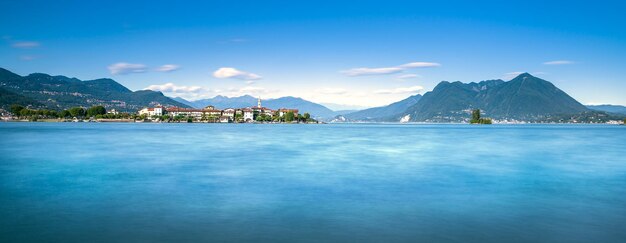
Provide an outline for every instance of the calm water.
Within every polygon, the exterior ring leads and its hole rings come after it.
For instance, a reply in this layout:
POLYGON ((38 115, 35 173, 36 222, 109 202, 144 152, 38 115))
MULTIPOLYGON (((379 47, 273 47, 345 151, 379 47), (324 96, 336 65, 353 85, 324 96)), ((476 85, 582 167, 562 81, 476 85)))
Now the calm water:
POLYGON ((287 125, 190 124, 0 123, 0 242, 37 241, 77 242, 232 241, 276 242, 280 241, 427 242, 626 242, 626 126, 582 125, 504 125, 480 126, 458 125, 287 125))

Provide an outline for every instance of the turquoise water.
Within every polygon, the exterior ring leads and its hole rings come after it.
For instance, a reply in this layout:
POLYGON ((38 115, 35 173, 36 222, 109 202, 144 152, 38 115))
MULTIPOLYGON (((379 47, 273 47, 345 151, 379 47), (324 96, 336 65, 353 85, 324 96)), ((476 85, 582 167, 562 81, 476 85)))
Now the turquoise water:
POLYGON ((203 241, 306 242, 348 241, 358 242, 626 242, 626 127, 602 125, 396 125, 388 124, 294 125, 202 124, 18 123, 0 123, 0 242, 108 242, 112 241, 141 242, 203 241))

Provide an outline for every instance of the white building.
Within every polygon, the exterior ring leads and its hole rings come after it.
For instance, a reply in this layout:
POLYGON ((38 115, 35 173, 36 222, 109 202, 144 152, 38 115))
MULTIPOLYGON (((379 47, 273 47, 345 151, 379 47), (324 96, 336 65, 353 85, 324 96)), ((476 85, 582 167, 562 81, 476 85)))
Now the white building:
POLYGON ((283 117, 286 113, 291 112, 293 112, 295 117, 297 117, 298 113, 298 109, 290 109, 282 108, 278 110, 280 118, 281 117, 283 117))
POLYGON ((243 110, 242 108, 243 116, 243 120, 246 122, 250 122, 254 121, 254 111, 252 109, 248 108, 244 108, 243 110))
POLYGON ((163 108, 161 107, 154 107, 152 108, 143 108, 143 109, 139 111, 139 115, 144 115, 144 113, 147 117, 158 116, 162 116, 163 114, 163 108))

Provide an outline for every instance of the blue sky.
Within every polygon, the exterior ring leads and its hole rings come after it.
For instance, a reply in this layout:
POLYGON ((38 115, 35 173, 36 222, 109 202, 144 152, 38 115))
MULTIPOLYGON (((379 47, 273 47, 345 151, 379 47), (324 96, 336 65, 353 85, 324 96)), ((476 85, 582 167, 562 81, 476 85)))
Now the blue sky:
POLYGON ((205 2, 133 1, 84 2, 80 1, 2 1, 0 5, 0 66, 22 75, 37 72, 70 76, 86 80, 104 77, 112 78, 133 90, 149 88, 162 91, 168 95, 196 99, 212 97, 218 94, 233 96, 247 94, 269 98, 291 95, 323 103, 343 104, 334 108, 366 107, 384 105, 417 93, 426 93, 442 80, 467 82, 498 78, 509 79, 518 72, 529 72, 552 82, 584 104, 608 103, 626 105, 626 13, 626 4, 615 1, 479 1, 426 1, 314 1, 296 3, 292 1, 216 1, 205 2))

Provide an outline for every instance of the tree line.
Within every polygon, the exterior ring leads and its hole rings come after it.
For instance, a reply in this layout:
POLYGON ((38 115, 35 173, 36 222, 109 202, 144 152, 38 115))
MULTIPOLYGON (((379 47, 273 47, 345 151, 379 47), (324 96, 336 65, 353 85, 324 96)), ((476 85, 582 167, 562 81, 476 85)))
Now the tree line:
POLYGON ((11 113, 15 116, 31 120, 56 118, 60 119, 67 118, 86 118, 93 117, 99 119, 125 119, 132 118, 133 115, 128 113, 112 114, 107 114, 105 107, 101 106, 93 106, 86 109, 82 107, 73 107, 69 109, 60 110, 60 111, 55 110, 43 109, 30 109, 20 105, 15 104, 10 107, 11 113))

